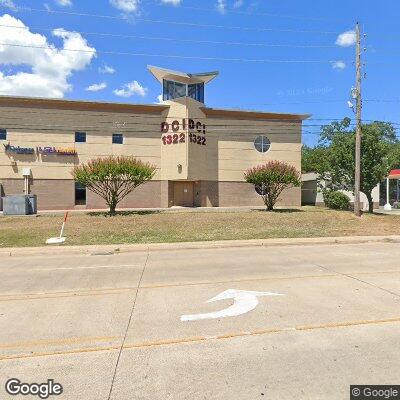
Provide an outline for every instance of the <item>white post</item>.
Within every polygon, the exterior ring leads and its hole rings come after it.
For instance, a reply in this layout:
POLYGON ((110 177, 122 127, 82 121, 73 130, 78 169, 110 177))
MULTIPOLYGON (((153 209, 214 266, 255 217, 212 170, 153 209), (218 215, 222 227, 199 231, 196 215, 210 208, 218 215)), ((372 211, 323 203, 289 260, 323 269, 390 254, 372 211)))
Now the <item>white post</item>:
POLYGON ((384 208, 385 211, 391 211, 392 209, 391 205, 390 204, 390 196, 389 185, 390 181, 388 176, 386 183, 386 194, 387 200, 385 205, 384 208))

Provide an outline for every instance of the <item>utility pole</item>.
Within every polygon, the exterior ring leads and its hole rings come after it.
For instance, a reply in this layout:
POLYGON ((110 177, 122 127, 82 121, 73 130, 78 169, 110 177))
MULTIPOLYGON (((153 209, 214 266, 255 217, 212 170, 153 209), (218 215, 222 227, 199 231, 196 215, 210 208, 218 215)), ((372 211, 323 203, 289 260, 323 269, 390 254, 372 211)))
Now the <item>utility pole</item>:
POLYGON ((355 176, 354 199, 354 212, 356 216, 361 216, 360 201, 360 194, 361 172, 361 139, 362 133, 361 129, 362 107, 361 80, 361 70, 362 66, 361 61, 361 39, 360 26, 357 21, 356 28, 356 92, 357 96, 356 101, 356 131, 355 154, 355 176))

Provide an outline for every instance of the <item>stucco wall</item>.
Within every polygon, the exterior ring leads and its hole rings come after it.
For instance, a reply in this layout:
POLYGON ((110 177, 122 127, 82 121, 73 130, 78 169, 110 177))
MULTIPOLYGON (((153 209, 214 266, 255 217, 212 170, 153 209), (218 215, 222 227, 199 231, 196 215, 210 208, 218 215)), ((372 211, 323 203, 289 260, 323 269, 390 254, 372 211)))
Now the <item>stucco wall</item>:
MULTIPOLYGON (((182 98, 159 105, 126 105, 50 100, 21 99, 15 98, 5 99, 0 97, 0 128, 7 129, 7 140, 2 142, 15 146, 36 148, 40 147, 73 148, 78 154, 74 156, 31 154, 26 155, 0 151, 0 181, 4 186, 5 194, 22 193, 23 185, 22 170, 27 167, 32 170, 31 191, 39 196, 39 209, 73 208, 75 201, 74 184, 71 172, 74 166, 97 157, 112 155, 131 155, 154 165, 157 170, 154 181, 140 188, 121 203, 120 207, 168 207, 173 205, 173 180, 187 180, 195 182, 194 193, 194 205, 219 206, 262 205, 261 198, 255 192, 253 187, 244 182, 244 170, 271 160, 282 160, 301 170, 301 116, 293 116, 292 120, 281 119, 279 114, 237 112, 233 111, 225 112, 206 108, 200 103, 190 98, 182 98), (180 128, 176 133, 185 135, 185 140, 176 144, 165 145, 162 139, 165 134, 161 132, 161 123, 179 120, 180 128), (272 143, 268 153, 259 153, 254 146, 254 139, 260 135, 266 135, 272 143), (190 119, 205 125, 206 132, 197 132, 181 122, 190 119), (206 139, 205 146, 190 141, 189 136, 191 132, 206 139), (112 144, 112 133, 122 133, 124 137, 123 145, 112 144), (75 131, 86 132, 86 143, 75 143, 75 131)), ((283 194, 280 205, 300 205, 300 191, 295 189, 283 194)), ((104 208, 104 202, 88 191, 87 208, 104 208)))

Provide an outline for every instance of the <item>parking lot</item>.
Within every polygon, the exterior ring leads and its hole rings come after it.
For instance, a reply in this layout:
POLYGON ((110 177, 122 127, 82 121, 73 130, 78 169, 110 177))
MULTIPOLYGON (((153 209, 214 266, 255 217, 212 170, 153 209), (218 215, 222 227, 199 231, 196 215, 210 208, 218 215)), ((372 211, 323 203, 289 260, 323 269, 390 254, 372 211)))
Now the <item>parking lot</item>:
POLYGON ((56 249, 53 256, 1 257, 0 304, 0 356, 1 398, 16 398, 6 394, 4 387, 8 379, 17 378, 23 382, 45 382, 50 378, 64 386, 61 399, 258 399, 332 399, 349 398, 349 384, 397 384, 400 367, 400 356, 397 350, 400 324, 400 249, 397 243, 368 243, 366 244, 257 247, 138 252, 112 255, 57 256, 56 249))

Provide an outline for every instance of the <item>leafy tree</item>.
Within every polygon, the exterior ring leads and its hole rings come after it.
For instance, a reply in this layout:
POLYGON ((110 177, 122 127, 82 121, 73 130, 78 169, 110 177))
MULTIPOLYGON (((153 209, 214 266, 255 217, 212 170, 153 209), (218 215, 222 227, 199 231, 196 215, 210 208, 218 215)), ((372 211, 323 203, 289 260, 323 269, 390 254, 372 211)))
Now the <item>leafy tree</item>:
POLYGON ((326 161, 328 148, 321 146, 317 146, 313 148, 308 146, 303 146, 302 151, 302 172, 305 173, 323 171, 326 167, 325 163, 326 161))
POLYGON ((244 175, 246 182, 254 184, 257 190, 263 198, 264 203, 269 211, 273 210, 274 206, 283 190, 292 187, 299 187, 301 183, 300 173, 296 169, 296 168, 284 162, 276 161, 270 161, 267 163, 247 170, 244 175))
POLYGON ((138 186, 152 179, 155 172, 155 167, 132 157, 120 156, 119 157, 109 156, 111 157, 99 158, 89 161, 88 163, 76 166, 72 172, 74 179, 104 199, 109 208, 110 215, 115 215, 118 203, 138 186))
MULTIPOLYGON (((390 123, 376 121, 371 123, 362 125, 361 166, 361 182, 360 189, 367 197, 369 204, 369 212, 373 212, 372 190, 387 176, 389 172, 399 161, 399 147, 395 129, 390 123)), ((355 181, 355 130, 350 123, 350 119, 346 118, 339 122, 336 121, 322 128, 319 144, 319 146, 326 148, 326 156, 323 162, 319 163, 319 177, 328 183, 328 187, 334 190, 340 189, 354 191, 355 181)))

